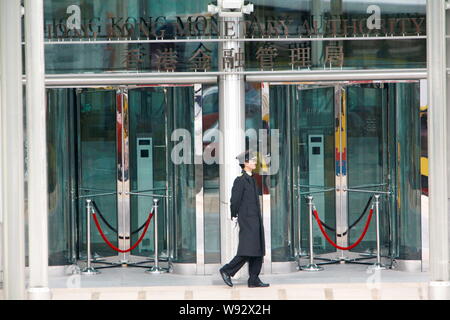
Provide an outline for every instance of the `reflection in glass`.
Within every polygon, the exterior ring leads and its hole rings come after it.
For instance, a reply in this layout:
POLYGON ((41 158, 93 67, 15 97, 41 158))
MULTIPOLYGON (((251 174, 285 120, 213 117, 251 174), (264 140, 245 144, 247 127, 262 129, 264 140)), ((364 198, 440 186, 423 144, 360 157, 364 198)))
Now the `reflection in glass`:
MULTIPOLYGON (((211 0, 182 1, 170 0, 160 2, 148 0, 118 0, 102 1, 98 0, 84 1, 79 5, 80 30, 74 31, 68 27, 78 15, 72 0, 45 0, 45 37, 53 41, 63 40, 75 42, 80 39, 102 40, 147 39, 163 38, 168 39, 217 37, 218 19, 207 12, 211 0)), ((242 27, 249 38, 288 37, 294 38, 305 37, 342 37, 350 39, 354 37, 426 36, 426 0, 387 2, 376 4, 380 9, 380 26, 371 26, 370 21, 373 3, 363 0, 300 0, 296 1, 280 0, 273 1, 254 0, 255 10, 253 14, 245 16, 242 27)), ((276 55, 270 58, 273 62, 267 70, 316 69, 331 68, 346 69, 401 68, 426 68, 426 39, 362 40, 293 42, 289 41, 245 42, 246 70, 261 70, 261 61, 267 61, 267 56, 257 54, 262 47, 276 49, 276 55), (329 48, 339 48, 343 54, 342 60, 335 63, 329 48), (308 50, 305 62, 305 52, 297 56, 297 49, 308 50)), ((47 73, 81 73, 129 71, 165 71, 157 61, 164 49, 176 51, 174 70, 184 72, 194 70, 193 60, 199 48, 211 58, 210 71, 218 71, 219 43, 199 41, 190 43, 80 44, 72 45, 46 44, 46 62, 47 73)))
MULTIPOLYGON (((130 135, 130 173, 131 191, 142 195, 132 194, 131 199, 131 231, 136 230, 144 224, 149 214, 152 210, 153 202, 152 194, 165 195, 167 179, 166 170, 166 143, 165 139, 166 127, 166 103, 165 94, 162 88, 129 89, 130 135)), ((158 221, 158 240, 159 256, 167 255, 167 219, 166 202, 163 198, 159 198, 158 221)), ((152 226, 143 241, 131 254, 150 257, 154 256, 154 230, 152 226)), ((132 235, 132 244, 139 239, 140 233, 132 235)))
POLYGON ((279 171, 275 174, 270 176, 271 214, 272 261, 276 262, 289 260, 293 256, 292 233, 292 224, 293 214, 291 208, 291 197, 292 183, 290 177, 291 164, 290 157, 289 134, 290 134, 289 121, 290 117, 289 112, 289 103, 290 99, 288 86, 271 86, 269 95, 270 99, 270 130, 279 130, 279 135, 280 139, 279 144, 280 159, 279 171))
POLYGON ((421 259, 422 240, 421 235, 421 187, 420 164, 420 110, 419 83, 400 83, 391 88, 397 109, 396 113, 397 121, 396 141, 397 143, 397 206, 398 242, 399 258, 407 260, 417 260, 421 259))
MULTIPOLYGON (((96 202, 98 208, 110 225, 117 229, 117 180, 116 147, 116 92, 112 90, 86 89, 77 94, 77 105, 79 118, 78 131, 78 192, 79 196, 88 196, 96 202), (99 196, 95 195, 109 193, 109 195, 99 196)), ((85 198, 80 198, 78 202, 78 216, 79 242, 80 252, 86 252, 86 213, 85 198)), ((107 246, 95 228, 91 228, 91 245, 93 256, 112 256, 117 254, 107 246)), ((101 226, 109 240, 117 247, 117 235, 101 221, 101 226)))
MULTIPOLYGON (((48 93, 48 125, 49 199, 49 253, 51 265, 72 262, 77 258, 86 259, 86 197, 94 199, 99 210, 112 227, 117 229, 117 155, 116 126, 116 91, 99 89, 50 89, 48 93)), ((163 199, 159 204, 159 244, 161 257, 171 253, 175 262, 196 263, 195 203, 195 181, 193 159, 184 164, 176 164, 166 160, 167 142, 171 151, 177 142, 170 142, 172 130, 183 128, 193 136, 193 86, 155 87, 129 90, 130 133, 130 179, 132 192, 149 193, 146 188, 153 189, 150 193, 165 195, 168 185, 171 198, 167 202, 163 199), (166 247, 169 239, 172 248, 166 247)), ((131 195, 131 231, 142 225, 151 207, 151 198, 131 195)), ((93 254, 95 258, 103 256, 115 256, 116 252, 108 247, 94 227, 91 234, 93 254)), ((148 256, 153 253, 153 232, 150 228, 145 240, 132 254, 148 256)), ((111 230, 99 218, 101 227, 110 241, 117 246, 117 234, 111 230)), ((211 249, 212 262, 216 262, 219 248, 213 245, 211 249)), ((210 178, 213 184, 218 183, 213 172, 210 178)), ((219 239, 217 233, 213 233, 212 244, 219 239)), ((210 104, 214 104, 218 91, 213 95, 210 104)), ((137 240, 137 235, 132 235, 132 244, 137 240)), ((207 223, 215 225, 214 220, 207 223)))
MULTIPOLYGON (((356 188, 366 184, 385 185, 378 188, 371 188, 385 191, 389 190, 393 192, 392 197, 381 196, 380 218, 382 254, 388 253, 401 259, 421 259, 421 220, 420 133, 420 117, 419 86, 418 82, 386 84, 384 88, 367 85, 348 88, 348 147, 349 177, 350 187, 356 188)), ((360 215, 359 209, 367 202, 368 195, 349 193, 349 224, 360 215)), ((375 229, 373 223, 364 241, 355 251, 374 250, 375 246, 375 229)), ((351 242, 355 240, 362 231, 363 225, 358 225, 350 233, 351 242)))
MULTIPOLYGON (((168 0, 161 2, 146 0, 115 0, 101 1, 97 0, 85 1, 78 5, 80 18, 81 30, 76 31, 68 28, 68 22, 72 22, 78 13, 73 1, 65 0, 45 0, 45 36, 47 40, 82 40, 153 39, 157 36, 172 39, 179 33, 192 37, 199 34, 210 33, 216 29, 217 21, 214 22, 207 12, 209 0, 184 1, 174 0, 168 0)), ((46 67, 47 73, 70 73, 126 71, 134 72, 141 71, 158 71, 158 57, 165 49, 176 51, 175 71, 193 71, 194 64, 192 59, 199 48, 211 58, 211 71, 217 70, 217 55, 218 45, 214 43, 204 43, 200 41, 195 43, 119 44, 80 44, 72 45, 50 44, 46 45, 46 67)))
POLYGON ((47 91, 47 146, 48 190, 48 200, 49 210, 48 217, 49 265, 62 265, 70 262, 74 262, 77 256, 76 247, 76 210, 72 207, 74 203, 71 195, 75 193, 73 188, 76 188, 76 180, 74 168, 73 153, 74 143, 70 142, 74 135, 72 131, 74 122, 70 121, 74 114, 75 106, 74 91, 66 89, 53 89, 47 91))
MULTIPOLYGON (((339 37, 350 38, 354 37, 409 36, 426 35, 426 0, 421 0, 388 3, 389 1, 376 4, 380 11, 380 26, 368 27, 370 14, 369 6, 375 4, 364 0, 301 0, 297 1, 281 0, 274 1, 260 0, 254 0, 254 14, 245 16, 247 36, 256 38, 269 37, 290 37, 294 38, 327 37, 334 38, 339 37)), ((289 42, 246 42, 246 70, 261 70, 261 65, 255 55, 261 47, 268 47, 276 49, 275 64, 274 70, 307 69, 309 65, 313 69, 330 68, 331 54, 327 52, 327 47, 342 48, 343 52, 342 69, 390 68, 426 68, 426 39, 406 39, 405 40, 329 41, 289 42), (296 49, 307 50, 295 53, 296 49), (293 61, 297 62, 292 66, 293 61)), ((338 63, 331 66, 340 69, 342 65, 338 63)))
MULTIPOLYGON (((292 142, 293 152, 293 173, 297 186, 295 197, 294 206, 300 214, 300 249, 302 254, 309 246, 309 211, 306 196, 308 192, 327 191, 312 194, 314 198, 314 203, 322 221, 335 229, 336 221, 335 173, 335 142, 334 87, 311 89, 304 89, 291 86, 294 95, 292 99, 293 105, 292 142)), ((314 251, 320 253, 334 251, 320 233, 318 226, 314 222, 314 251)))
MULTIPOLYGON (((335 187, 335 135, 334 126, 335 122, 334 113, 334 87, 315 89, 302 89, 295 85, 271 85, 270 90, 270 97, 271 129, 280 129, 280 171, 275 175, 271 176, 272 245, 272 260, 278 262, 291 260, 300 253, 304 253, 305 248, 309 248, 309 213, 306 203, 305 195, 309 192, 313 192, 335 187)), ((321 218, 327 225, 335 227, 335 194, 332 189, 331 192, 314 193, 315 203, 321 218)), ((317 226, 314 226, 314 249, 319 253, 333 251, 330 245, 324 241, 317 226)))
POLYGON ((174 216, 174 228, 173 230, 175 239, 174 252, 174 262, 187 263, 195 263, 196 259, 196 207, 194 151, 194 139, 190 138, 194 136, 194 93, 193 86, 181 86, 177 87, 165 88, 167 100, 168 125, 169 131, 168 136, 171 153, 169 175, 171 178, 170 186, 174 216), (174 141, 172 139, 174 130, 182 130, 189 136, 184 136, 178 140, 174 141), (177 154, 173 148, 180 143, 190 146, 190 151, 184 150, 177 154), (177 156, 184 157, 187 161, 180 164, 174 164, 172 156, 177 156))
MULTIPOLYGON (((308 211, 304 195, 324 189, 333 189, 340 180, 336 179, 341 172, 347 177, 347 184, 350 189, 377 191, 392 191, 392 196, 381 196, 380 218, 382 254, 404 259, 421 259, 421 223, 420 130, 419 85, 416 81, 403 83, 355 84, 344 86, 341 110, 335 109, 335 87, 321 87, 286 85, 270 85, 270 97, 271 129, 280 129, 280 152, 281 158, 280 173, 271 177, 272 245, 272 261, 286 261, 299 254, 307 254, 309 236, 308 211), (342 171, 336 154, 340 148, 343 156, 342 171), (341 132, 335 138, 335 128, 343 128, 341 132), (342 116, 335 122, 335 112, 339 112, 342 116), (300 229, 299 236, 296 228, 300 229)), ((361 192, 345 192, 347 205, 342 207, 336 203, 335 191, 314 193, 314 201, 322 220, 333 229, 336 225, 336 214, 347 209, 347 224, 352 225, 357 221, 370 198, 370 194, 361 192)), ((352 251, 358 252, 373 252, 376 247, 374 218, 366 236, 360 245, 352 251)), ((316 226, 314 232, 314 249, 316 253, 334 252, 333 248, 324 240, 316 226)), ((366 220, 363 219, 348 232, 348 245, 353 244, 361 235, 366 220)), ((337 235, 328 230, 332 238, 337 235)))
POLYGON ((219 143, 213 137, 214 131, 219 129, 219 119, 218 86, 210 86, 202 85, 202 103, 201 103, 203 115, 202 128, 203 126, 203 150, 207 150, 203 164, 203 183, 204 197, 203 202, 205 242, 204 241, 205 251, 205 263, 220 263, 220 219, 219 196, 219 163, 207 164, 206 159, 209 155, 213 158, 218 157, 219 143))
MULTIPOLYGON (((348 172, 348 184, 350 189, 363 189, 371 185, 378 186, 367 189, 372 190, 387 191, 389 182, 388 151, 387 139, 392 122, 388 122, 389 107, 393 109, 394 105, 387 104, 387 88, 379 88, 369 85, 347 87, 347 150, 348 172)), ((371 195, 366 193, 348 192, 348 225, 353 224, 361 214, 371 195)), ((387 212, 390 199, 384 195, 380 199, 380 211, 385 213, 380 215, 380 219, 382 246, 388 246, 389 234, 388 236, 389 221, 387 212)), ((373 250, 376 246, 376 223, 372 223, 363 241, 354 251, 361 252, 368 249, 373 250)), ((360 237, 365 225, 364 219, 349 232, 349 243, 353 244, 360 237)))

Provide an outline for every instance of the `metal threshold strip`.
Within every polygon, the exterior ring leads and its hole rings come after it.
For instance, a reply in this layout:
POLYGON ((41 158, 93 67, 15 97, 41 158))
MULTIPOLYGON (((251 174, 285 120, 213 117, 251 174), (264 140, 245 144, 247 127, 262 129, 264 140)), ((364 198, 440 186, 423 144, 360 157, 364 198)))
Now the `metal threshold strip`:
MULTIPOLYGON (((415 80, 427 78, 427 68, 421 69, 386 69, 366 70, 358 69, 352 70, 346 69, 332 70, 328 69, 324 70, 300 70, 278 71, 252 71, 230 72, 165 72, 131 73, 108 73, 86 74, 56 74, 46 75, 46 87, 80 87, 93 86, 124 85, 161 84, 217 83, 220 76, 233 75, 241 75, 246 77, 246 81, 251 82, 264 82, 277 81, 281 82, 296 81, 308 81, 312 82, 321 81, 356 80, 415 80)), ((24 77, 24 83, 26 83, 26 77, 24 77)))

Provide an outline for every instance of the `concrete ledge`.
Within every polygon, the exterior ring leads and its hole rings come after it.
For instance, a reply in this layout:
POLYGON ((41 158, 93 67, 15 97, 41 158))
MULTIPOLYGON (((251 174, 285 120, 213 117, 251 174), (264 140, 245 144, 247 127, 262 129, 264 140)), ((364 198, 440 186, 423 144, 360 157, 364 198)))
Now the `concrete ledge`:
POLYGON ((450 300, 450 282, 448 281, 431 281, 430 280, 428 289, 429 291, 429 299, 432 300, 450 300))
POLYGON ((428 297, 427 284, 417 283, 400 284, 396 283, 386 283, 377 288, 370 288, 364 283, 350 285, 346 284, 315 285, 273 285, 269 288, 259 289, 249 288, 243 285, 230 288, 222 286, 157 287, 111 288, 65 289, 53 289, 53 300, 75 299, 98 300, 213 300, 426 300, 428 297))
MULTIPOLYGON (((428 300, 428 283, 383 283, 376 287, 369 286, 365 283, 339 284, 274 285, 260 289, 249 288, 244 285, 239 285, 232 288, 225 286, 183 286, 127 287, 83 288, 58 288, 52 289, 52 300, 428 300)), ((0 298, 2 298, 2 291, 0 291, 0 298)))

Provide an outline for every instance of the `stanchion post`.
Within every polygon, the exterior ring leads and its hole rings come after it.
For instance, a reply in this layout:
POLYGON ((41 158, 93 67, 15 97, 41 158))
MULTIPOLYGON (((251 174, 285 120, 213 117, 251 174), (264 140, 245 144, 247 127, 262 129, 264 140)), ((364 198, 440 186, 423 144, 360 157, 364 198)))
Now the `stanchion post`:
POLYGON ((153 214, 154 226, 154 266, 144 272, 154 274, 165 273, 169 270, 165 268, 161 268, 159 265, 158 244, 158 205, 159 199, 154 198, 153 201, 153 208, 154 216, 153 214))
POLYGON ((375 270, 385 270, 386 266, 381 263, 381 252, 380 231, 380 222, 379 213, 380 197, 379 193, 374 195, 375 200, 375 204, 376 222, 376 236, 377 256, 377 262, 373 265, 369 267, 370 269, 375 270))
POLYGON ((93 275, 101 273, 93 267, 91 265, 91 226, 90 219, 91 221, 92 204, 92 200, 90 199, 86 199, 86 211, 87 227, 86 231, 87 235, 87 266, 81 272, 82 275, 93 275))
POLYGON ((309 252, 309 260, 310 258, 309 264, 300 268, 301 270, 306 271, 321 271, 324 269, 323 268, 314 263, 313 241, 313 196, 309 195, 305 197, 308 201, 309 215, 309 252))

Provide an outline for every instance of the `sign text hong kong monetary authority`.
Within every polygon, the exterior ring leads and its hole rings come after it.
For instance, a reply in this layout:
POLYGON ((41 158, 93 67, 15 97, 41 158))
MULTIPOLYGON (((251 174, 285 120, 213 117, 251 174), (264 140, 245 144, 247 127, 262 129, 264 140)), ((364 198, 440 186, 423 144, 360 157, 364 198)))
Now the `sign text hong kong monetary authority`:
POLYGON ((118 38, 140 38, 171 39, 190 37, 234 37, 238 28, 235 24, 239 22, 244 38, 258 37, 309 37, 313 36, 348 37, 374 35, 402 36, 409 35, 424 35, 426 31, 425 17, 412 14, 395 16, 391 14, 383 16, 379 6, 369 6, 366 14, 350 15, 306 15, 302 18, 296 19, 290 15, 258 17, 254 15, 248 16, 241 22, 225 21, 223 29, 219 28, 219 22, 216 16, 197 15, 168 17, 164 16, 128 17, 110 17, 106 18, 96 17, 85 19, 79 6, 73 5, 67 8, 67 16, 45 21, 45 31, 48 39, 95 38, 111 39, 118 38))

